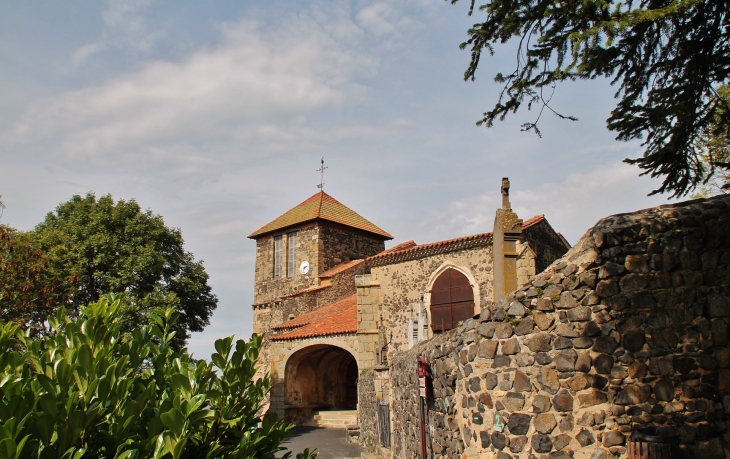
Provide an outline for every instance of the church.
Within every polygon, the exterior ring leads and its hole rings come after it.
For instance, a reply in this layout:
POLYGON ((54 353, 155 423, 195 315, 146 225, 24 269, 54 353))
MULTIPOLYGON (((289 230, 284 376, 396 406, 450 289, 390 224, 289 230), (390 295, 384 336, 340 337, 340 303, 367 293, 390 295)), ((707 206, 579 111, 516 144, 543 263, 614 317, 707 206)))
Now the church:
POLYGON ((249 235, 256 243, 256 257, 254 303, 254 333, 266 334, 260 360, 261 370, 270 372, 273 382, 269 409, 300 425, 333 425, 357 424, 358 376, 372 367, 387 370, 389 356, 409 349, 419 342, 455 328, 460 322, 473 317, 561 257, 571 247, 564 237, 553 229, 543 214, 522 221, 513 211, 509 199, 509 180, 504 178, 501 185, 502 205, 496 212, 493 231, 422 244, 411 240, 386 249, 385 245, 393 236, 322 190, 249 235), (340 413, 332 424, 324 422, 328 411, 340 413))

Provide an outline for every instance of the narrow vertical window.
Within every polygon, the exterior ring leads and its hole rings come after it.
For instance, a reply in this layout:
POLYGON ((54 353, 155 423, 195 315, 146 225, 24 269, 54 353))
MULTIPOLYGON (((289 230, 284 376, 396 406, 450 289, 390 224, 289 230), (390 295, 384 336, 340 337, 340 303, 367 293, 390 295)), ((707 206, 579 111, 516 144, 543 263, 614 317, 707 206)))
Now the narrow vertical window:
POLYGON ((278 279, 282 277, 282 241, 282 236, 280 235, 274 237, 274 279, 278 279))
POLYGON ((287 257, 288 265, 288 276, 292 276, 296 275, 296 254, 297 234, 296 232, 292 232, 287 234, 288 252, 288 259, 287 257))

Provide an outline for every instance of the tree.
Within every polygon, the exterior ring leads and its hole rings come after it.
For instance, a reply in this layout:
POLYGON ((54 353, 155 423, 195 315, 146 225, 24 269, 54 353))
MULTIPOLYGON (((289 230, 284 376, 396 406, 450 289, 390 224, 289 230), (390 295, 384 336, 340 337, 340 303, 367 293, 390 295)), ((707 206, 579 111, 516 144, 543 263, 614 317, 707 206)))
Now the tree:
POLYGON ((207 282, 208 276, 201 261, 197 261, 191 253, 184 250, 184 243, 180 230, 166 227, 161 216, 153 214, 150 210, 142 211, 134 200, 115 202, 109 194, 97 199, 92 192, 83 197, 76 195, 47 215, 44 221, 23 236, 39 247, 47 259, 49 269, 62 281, 68 298, 64 305, 74 312, 82 305, 97 301, 103 293, 125 293, 126 305, 122 308, 129 330, 146 321, 149 314, 155 311, 159 313, 169 307, 175 308, 180 314, 176 344, 181 346, 191 331, 202 331, 217 305, 217 299, 207 282))
POLYGON ((14 323, 25 329, 30 329, 32 334, 36 336, 44 331, 44 322, 46 318, 54 313, 57 304, 64 300, 64 289, 60 288, 60 282, 49 269, 47 261, 39 248, 28 242, 18 240, 18 231, 0 224, 0 320, 14 323))
MULTIPOLYGON (((730 114, 726 100, 717 94, 717 87, 727 82, 730 69, 730 3, 722 0, 630 0, 626 2, 599 0, 489 0, 478 9, 486 14, 486 21, 474 25, 468 32, 469 38, 460 48, 471 47, 471 61, 465 73, 465 79, 474 79, 484 49, 494 54, 494 45, 516 39, 519 44, 516 68, 509 74, 497 73, 495 80, 505 84, 497 103, 477 124, 491 127, 496 119, 503 120, 508 113, 514 113, 523 105, 540 107, 536 120, 523 124, 523 129, 538 132, 537 122, 545 109, 552 110, 548 103, 558 82, 607 77, 619 87, 615 95, 619 102, 607 120, 609 130, 616 131, 618 140, 643 139, 643 157, 624 160, 641 168, 644 174, 663 178, 662 186, 651 194, 669 192, 674 196, 682 196, 704 183, 715 168, 729 170, 729 163, 710 156, 709 169, 702 162, 703 151, 698 141, 707 127, 712 125, 715 138, 730 139, 730 114)), ((470 16, 475 8, 475 0, 471 0, 470 16)), ((574 118, 553 112, 564 118, 574 118)))
MULTIPOLYGON (((121 297, 106 296, 97 302, 79 308, 79 314, 70 315, 61 307, 56 316, 49 318, 50 333, 39 339, 28 337, 13 324, 0 324, 0 441, 1 457, 85 459, 89 458, 132 459, 155 458, 233 458, 269 459, 283 449, 279 445, 293 427, 271 415, 261 416, 263 403, 271 388, 270 376, 254 380, 262 337, 254 334, 248 342, 230 337, 217 340, 211 362, 193 360, 187 352, 173 349, 175 312, 169 308, 161 316, 150 314, 151 323, 138 328, 131 333, 123 333, 124 325, 120 319, 121 297)), ((312 459, 317 455, 306 451, 299 458, 312 459)))
MULTIPOLYGON (((717 136, 713 133, 717 130, 716 122, 712 121, 704 130, 698 141, 698 147, 704 152, 702 155, 702 163, 707 171, 707 178, 703 184, 699 187, 698 192, 693 195, 693 197, 705 197, 730 192, 730 169, 713 169, 713 164, 718 162, 725 163, 730 163, 730 139, 722 136, 717 136)), ((718 96, 723 98, 726 102, 730 104, 730 86, 724 85, 717 88, 718 96)), ((720 113, 728 108, 721 107, 720 113)))

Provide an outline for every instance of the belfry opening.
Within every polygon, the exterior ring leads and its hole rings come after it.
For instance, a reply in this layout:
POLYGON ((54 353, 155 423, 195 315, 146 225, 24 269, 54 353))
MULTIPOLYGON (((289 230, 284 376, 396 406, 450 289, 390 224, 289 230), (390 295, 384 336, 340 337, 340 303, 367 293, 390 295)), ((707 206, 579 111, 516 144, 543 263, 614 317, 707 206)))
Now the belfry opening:
POLYGON ((292 354, 287 361, 285 371, 285 414, 288 420, 300 425, 310 423, 317 412, 348 410, 356 410, 358 401, 357 390, 358 368, 355 358, 351 353, 337 346, 319 344, 307 347, 292 354))

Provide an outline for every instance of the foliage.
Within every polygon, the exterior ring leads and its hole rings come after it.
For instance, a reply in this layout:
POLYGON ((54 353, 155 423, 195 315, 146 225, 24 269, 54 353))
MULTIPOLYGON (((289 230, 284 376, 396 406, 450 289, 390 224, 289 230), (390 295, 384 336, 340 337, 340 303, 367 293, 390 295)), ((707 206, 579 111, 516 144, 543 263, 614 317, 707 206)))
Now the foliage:
POLYGON ((18 240, 16 231, 9 227, 0 225, 0 320, 12 322, 24 328, 29 328, 34 336, 43 330, 43 323, 48 316, 53 314, 57 303, 63 299, 58 280, 54 278, 48 268, 46 260, 41 251, 30 243, 18 240))
MULTIPOLYGON (((585 0, 489 0, 478 8, 486 14, 484 22, 476 24, 468 31, 469 39, 460 46, 471 48, 471 61, 465 73, 465 80, 474 77, 484 49, 493 55, 495 44, 507 42, 515 38, 519 44, 516 69, 508 74, 498 73, 495 80, 504 84, 499 100, 477 124, 489 127, 526 103, 529 110, 533 104, 538 105, 540 114, 547 108, 557 83, 608 76, 617 87, 618 104, 607 121, 609 129, 616 132, 618 140, 644 139, 643 157, 625 161, 637 165, 647 174, 664 179, 662 186, 652 193, 670 192, 675 196, 685 195, 707 179, 707 169, 702 163, 703 151, 698 141, 707 127, 712 126, 713 135, 719 139, 730 139, 730 114, 726 100, 718 95, 716 88, 727 82, 730 66, 730 3, 718 0, 631 0, 627 1, 585 0)), ((539 114, 535 121, 523 124, 523 129, 538 132, 539 114)), ((710 167, 721 167, 727 170, 730 164, 710 157, 710 167)), ((471 0, 470 15, 474 9, 476 0, 471 0)))
MULTIPOLYGON (((707 177, 705 181, 699 188, 693 197, 708 197, 714 195, 730 192, 730 169, 712 167, 717 163, 730 163, 730 140, 728 137, 714 134, 719 128, 718 123, 721 121, 712 121, 710 125, 705 127, 698 141, 698 147, 704 152, 701 158, 702 164, 706 171, 707 177)), ((724 85, 717 88, 718 96, 722 98, 726 103, 730 105, 730 86, 724 85)), ((723 114, 729 109, 726 107, 721 107, 720 114, 723 114)), ((720 119, 721 115, 716 118, 720 119)))
POLYGON ((161 216, 153 214, 150 210, 142 211, 134 200, 115 202, 109 194, 98 199, 91 192, 84 197, 76 195, 47 215, 44 221, 23 236, 38 246, 46 256, 49 268, 63 283, 67 297, 66 306, 74 312, 82 305, 97 301, 104 292, 125 293, 126 303, 122 308, 128 331, 146 321, 151 312, 160 313, 170 307, 175 307, 182 317, 177 324, 175 345, 180 348, 188 336, 188 331, 202 331, 217 305, 217 299, 207 282, 208 276, 201 261, 197 261, 191 253, 184 250, 181 232, 177 229, 167 227, 161 216))
POLYGON ((238 340, 234 345, 231 337, 216 341, 211 363, 193 360, 186 351, 177 351, 171 346, 176 312, 169 308, 162 317, 151 313, 153 323, 124 335, 118 315, 121 302, 119 297, 109 296, 80 309, 80 316, 72 317, 62 308, 49 321, 51 332, 41 339, 31 338, 13 324, 2 324, 0 330, 0 457, 83 459, 88 458, 271 458, 292 426, 277 419, 275 415, 260 417, 262 404, 271 387, 270 377, 254 380, 262 337, 254 334, 249 342, 238 340))

